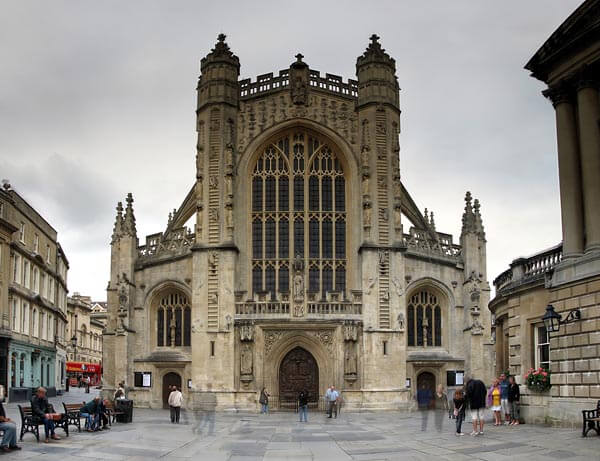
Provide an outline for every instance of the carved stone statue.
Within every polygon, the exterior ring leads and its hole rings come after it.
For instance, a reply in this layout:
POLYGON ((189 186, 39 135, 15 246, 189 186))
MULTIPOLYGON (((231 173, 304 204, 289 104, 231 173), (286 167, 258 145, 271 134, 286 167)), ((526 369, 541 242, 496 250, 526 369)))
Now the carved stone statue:
POLYGON ((397 317, 398 327, 398 329, 403 331, 404 329, 404 315, 403 313, 399 313, 397 317))
POLYGON ((345 375, 357 375, 357 358, 355 350, 355 343, 351 342, 346 343, 345 358, 345 375))
POLYGON ((296 317, 300 317, 304 316, 304 304, 300 303, 294 305, 294 316, 296 317))
POLYGON ((294 289, 294 300, 298 302, 302 302, 304 299, 304 279, 302 273, 298 272, 297 272, 294 277, 293 283, 294 289))
POLYGON ((363 204, 363 217, 364 225, 365 227, 369 227, 371 226, 372 218, 372 214, 371 203, 369 200, 365 200, 363 204))
POLYGON ((240 339, 242 342, 249 341, 253 341, 254 337, 254 326, 250 323, 245 323, 247 324, 242 324, 240 327, 240 339))
POLYGON ((253 357, 252 348, 250 344, 246 343, 241 347, 240 362, 240 373, 243 375, 252 375, 253 371, 253 357))
POLYGON ((363 172, 362 179, 362 192, 363 196, 369 196, 369 175, 367 172, 363 172))
POLYGON ((209 187, 212 189, 216 189, 218 186, 218 177, 215 175, 211 175, 209 179, 209 187))

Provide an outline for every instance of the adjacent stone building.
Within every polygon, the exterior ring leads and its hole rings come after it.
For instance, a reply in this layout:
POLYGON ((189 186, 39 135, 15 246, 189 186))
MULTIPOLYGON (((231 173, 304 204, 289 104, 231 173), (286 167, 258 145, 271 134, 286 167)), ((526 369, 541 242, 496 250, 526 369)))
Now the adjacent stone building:
POLYGON ((68 261, 57 239, 57 231, 5 181, 0 195, 0 309, 2 313, 0 335, 2 339, 0 345, 4 347, 2 354, 4 362, 0 361, 0 383, 8 388, 8 397, 14 400, 27 395, 27 389, 42 385, 48 387, 51 393, 64 387, 66 356, 66 346, 65 335, 68 261))
POLYGON ((164 231, 148 236, 144 245, 138 242, 132 195, 127 196, 125 209, 119 202, 111 243, 111 274, 107 294, 108 310, 103 349, 105 389, 108 394, 123 379, 137 405, 162 407, 170 384, 182 385, 187 407, 194 408, 208 401, 220 408, 256 409, 257 392, 265 385, 276 408, 294 404, 299 389, 307 389, 314 405, 331 383, 341 388, 349 408, 402 408, 411 405, 416 387, 460 383, 466 374, 490 380, 493 370, 485 239, 479 202, 466 194, 460 241, 436 230, 433 213, 421 213, 401 181, 399 163, 400 103, 395 61, 383 50, 376 35, 356 63, 357 81, 312 70, 299 53, 288 69, 259 76, 255 82, 239 79, 240 63, 221 34, 213 50, 202 60, 197 103, 197 150, 194 179, 181 205, 170 213, 164 231))
POLYGON ((535 77, 549 85, 544 94, 553 104, 556 116, 563 244, 528 258, 517 259, 495 281, 497 292, 489 307, 495 315, 496 347, 498 370, 508 369, 520 379, 533 366, 551 369, 553 386, 549 392, 540 394, 525 390, 523 415, 531 421, 551 421, 563 424, 581 423, 581 409, 595 408, 600 395, 600 102, 598 89, 600 81, 600 0, 588 0, 581 5, 551 36, 525 66, 535 77), (578 309, 582 319, 561 326, 559 332, 547 333, 541 320, 548 303, 565 319, 571 310, 578 309))
POLYGON ((68 354, 69 361, 82 362, 97 364, 101 364, 102 360, 102 332, 104 325, 100 319, 94 317, 93 304, 89 296, 83 296, 76 292, 72 296, 67 298, 67 338, 69 339, 68 354))

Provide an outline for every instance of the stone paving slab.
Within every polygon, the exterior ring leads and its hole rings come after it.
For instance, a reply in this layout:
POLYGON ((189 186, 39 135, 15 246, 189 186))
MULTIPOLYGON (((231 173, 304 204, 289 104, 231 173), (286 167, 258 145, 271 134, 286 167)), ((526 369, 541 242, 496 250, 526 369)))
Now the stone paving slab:
MULTIPOLYGON (((71 436, 50 444, 38 443, 30 433, 21 444, 24 450, 6 455, 0 455, 0 459, 44 461, 80 459, 86 461, 152 460, 157 459, 187 461, 202 459, 213 461, 298 460, 350 461, 355 460, 453 460, 523 461, 546 460, 599 460, 600 437, 593 435, 582 439, 579 430, 528 425, 514 427, 486 425, 484 436, 454 436, 454 420, 438 419, 430 414, 391 412, 369 413, 344 413, 337 419, 328 419, 321 413, 310 413, 308 423, 299 423, 295 413, 273 413, 268 415, 224 413, 215 415, 214 430, 209 434, 210 426, 202 426, 202 416, 189 411, 182 413, 182 424, 171 425, 167 410, 135 409, 133 424, 114 424, 111 430, 97 433, 77 432, 71 427, 71 436)), ((92 399, 94 392, 85 395, 81 390, 73 390, 67 395, 51 401, 60 408, 63 400, 69 403, 92 399)), ((5 408, 9 417, 19 422, 16 404, 6 404, 5 408)), ((462 429, 470 433, 471 427, 468 421, 462 429)))

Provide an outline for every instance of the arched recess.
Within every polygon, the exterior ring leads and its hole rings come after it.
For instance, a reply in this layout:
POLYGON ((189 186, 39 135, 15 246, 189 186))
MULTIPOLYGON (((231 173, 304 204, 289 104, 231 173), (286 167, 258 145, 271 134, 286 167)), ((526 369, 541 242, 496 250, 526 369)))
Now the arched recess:
POLYGON ((433 396, 436 389, 437 382, 436 377, 436 372, 424 369, 418 372, 417 377, 417 392, 417 399, 420 406, 426 403, 428 407, 432 407, 433 403, 433 396))
POLYGON ((163 408, 169 408, 168 402, 168 398, 170 393, 170 386, 175 385, 182 391, 182 380, 181 375, 177 372, 170 370, 165 370, 162 376, 162 396, 163 408))
POLYGON ((454 318, 453 314, 455 305, 455 299, 450 289, 443 283, 438 280, 428 277, 424 277, 414 281, 408 285, 406 293, 406 335, 407 347, 414 347, 423 348, 427 338, 427 347, 435 347, 449 349, 450 339, 454 318), (427 336, 423 333, 422 326, 426 318, 428 323, 427 336), (435 341, 438 331, 440 335, 440 342, 435 341))
MULTIPOLYGON (((334 368, 335 358, 317 338, 312 336, 310 332, 302 333, 298 332, 282 339, 281 341, 275 344, 271 352, 263 361, 263 373, 265 386, 270 393, 274 395, 279 395, 279 371, 282 363, 287 354, 295 348, 300 347, 310 353, 315 360, 319 371, 319 382, 318 387, 319 397, 323 396, 328 386, 333 384, 338 385, 334 368)), ((329 334, 333 335, 333 331, 329 334)))
POLYGON ((318 405, 319 399, 319 372, 317 363, 312 354, 300 346, 296 346, 284 356, 278 370, 279 394, 280 407, 286 406, 294 408, 298 396, 300 392, 306 392, 308 396, 308 402, 314 406, 318 405))
POLYGON ((243 265, 240 277, 248 280, 248 292, 289 293, 292 283, 292 261, 299 252, 305 263, 305 288, 324 298, 327 291, 346 293, 355 285, 357 266, 353 260, 360 235, 354 231, 360 221, 361 208, 355 206, 358 192, 356 165, 352 152, 347 152, 320 127, 308 127, 302 120, 284 129, 275 130, 271 136, 260 136, 264 141, 246 154, 238 169, 240 181, 238 193, 247 198, 236 209, 236 220, 246 225, 236 227, 236 240, 241 251, 240 260, 243 265))
POLYGON ((172 343, 171 336, 174 332, 175 347, 186 347, 191 346, 191 316, 192 304, 191 293, 187 287, 178 281, 169 280, 160 282, 151 289, 146 296, 146 309, 149 331, 149 340, 151 349, 171 347, 172 343), (175 331, 171 332, 170 325, 171 317, 175 326, 175 331), (162 334, 158 335, 160 330, 162 334))

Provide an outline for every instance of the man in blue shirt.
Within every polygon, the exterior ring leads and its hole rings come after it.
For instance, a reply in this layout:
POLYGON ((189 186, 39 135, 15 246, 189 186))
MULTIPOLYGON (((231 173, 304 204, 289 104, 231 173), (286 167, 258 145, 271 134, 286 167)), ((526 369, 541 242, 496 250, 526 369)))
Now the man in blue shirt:
POLYGON ((508 399, 509 389, 509 382, 506 375, 503 372, 500 376, 500 385, 499 383, 501 394, 501 409, 505 416, 505 425, 508 425, 510 422, 510 407, 508 399))
POLYGON ((327 404, 327 410, 328 418, 332 418, 332 412, 337 419, 337 400, 339 396, 339 393, 332 384, 327 391, 325 397, 327 404))

